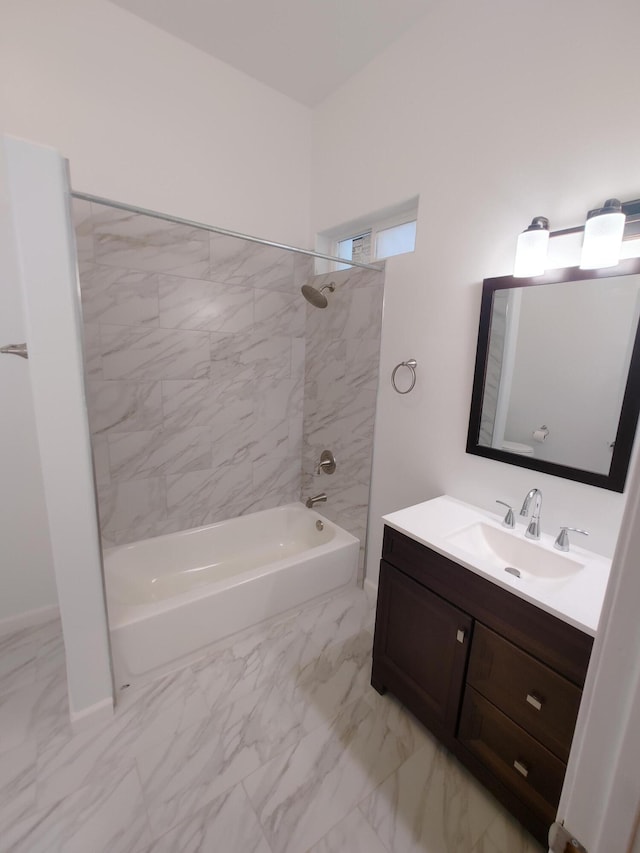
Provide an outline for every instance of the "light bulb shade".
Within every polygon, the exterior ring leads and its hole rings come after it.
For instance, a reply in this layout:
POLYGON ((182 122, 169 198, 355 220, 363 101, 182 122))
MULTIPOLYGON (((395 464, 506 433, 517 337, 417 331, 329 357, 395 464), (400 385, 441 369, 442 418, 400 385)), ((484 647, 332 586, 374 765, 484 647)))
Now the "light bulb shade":
POLYGON ((528 228, 519 235, 517 243, 513 275, 517 278, 526 277, 533 277, 541 275, 545 272, 549 238, 548 220, 544 217, 536 217, 528 228))
POLYGON ((594 269, 610 267, 618 264, 626 217, 622 211, 620 202, 616 199, 609 199, 601 209, 590 212, 585 224, 580 269, 594 269))

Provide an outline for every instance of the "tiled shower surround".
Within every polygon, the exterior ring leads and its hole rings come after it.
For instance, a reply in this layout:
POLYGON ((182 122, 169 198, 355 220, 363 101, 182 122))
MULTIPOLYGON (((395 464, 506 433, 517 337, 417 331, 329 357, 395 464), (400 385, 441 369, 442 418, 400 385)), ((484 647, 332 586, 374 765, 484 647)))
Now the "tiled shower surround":
POLYGON ((306 256, 76 199, 74 205, 84 325, 88 407, 105 547, 206 524, 297 500, 316 486, 330 494, 325 512, 364 541, 375 407, 382 294, 382 273, 349 269, 331 276, 338 286, 326 311, 310 307, 301 296, 300 286, 312 278, 312 260, 306 256), (334 451, 339 461, 337 474, 312 483, 311 471, 325 445, 334 451))
POLYGON ((360 539, 360 569, 363 569, 378 378, 384 278, 384 272, 354 268, 314 278, 316 288, 335 282, 335 291, 328 295, 329 305, 324 311, 308 305, 306 323, 306 358, 304 401, 303 474, 302 482, 304 495, 326 492, 328 501, 318 507, 319 511, 360 539), (315 473, 322 449, 330 449, 338 461, 333 475, 315 473))
POLYGON ((483 402, 479 435, 479 444, 488 447, 492 446, 498 400, 498 393, 502 371, 507 327, 508 291, 496 291, 494 295, 491 322, 490 340, 484 386, 483 402))

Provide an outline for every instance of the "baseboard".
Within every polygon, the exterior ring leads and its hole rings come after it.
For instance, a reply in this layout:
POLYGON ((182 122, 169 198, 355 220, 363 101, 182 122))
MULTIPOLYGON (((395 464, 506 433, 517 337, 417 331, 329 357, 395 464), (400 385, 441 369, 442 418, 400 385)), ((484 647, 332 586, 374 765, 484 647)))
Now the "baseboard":
POLYGON ((0 619, 0 636, 24 629, 38 626, 60 618, 59 609, 57 605, 51 605, 0 619))
POLYGON ((364 588, 368 595, 373 597, 374 601, 377 597, 378 589, 377 583, 375 583, 371 580, 369 578, 365 578, 364 583, 364 588))
POLYGON ((70 717, 71 725, 74 735, 88 729, 102 725, 108 724, 113 717, 114 709, 113 697, 108 697, 93 705, 79 711, 70 711, 70 717))

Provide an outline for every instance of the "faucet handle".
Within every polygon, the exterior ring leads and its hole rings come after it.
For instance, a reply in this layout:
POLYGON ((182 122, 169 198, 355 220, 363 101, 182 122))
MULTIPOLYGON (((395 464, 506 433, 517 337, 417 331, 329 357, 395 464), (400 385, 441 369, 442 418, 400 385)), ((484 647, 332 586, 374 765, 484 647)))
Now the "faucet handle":
POLYGON ((507 503, 500 500, 496 500, 496 503, 500 504, 507 507, 507 512, 502 522, 502 526, 513 529, 515 526, 515 520, 512 507, 507 503))
POLYGON ((335 472, 337 463, 334 454, 329 450, 323 450, 321 454, 319 462, 317 464, 315 473, 318 475, 324 471, 327 474, 332 474, 335 472))
POLYGON ((554 543, 554 548, 561 551, 568 552, 570 549, 570 543, 568 533, 569 531, 576 532, 588 536, 588 532, 584 530, 572 527, 562 526, 554 543))

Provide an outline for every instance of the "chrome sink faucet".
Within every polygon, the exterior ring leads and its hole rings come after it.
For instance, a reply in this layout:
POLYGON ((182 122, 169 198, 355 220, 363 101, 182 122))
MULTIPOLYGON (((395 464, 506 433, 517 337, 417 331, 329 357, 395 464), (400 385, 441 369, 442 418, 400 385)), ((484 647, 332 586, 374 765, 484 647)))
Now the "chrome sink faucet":
POLYGON ((524 536, 529 539, 540 540, 540 513, 542 501, 542 494, 539 489, 535 488, 529 491, 524 500, 522 507, 520 511, 520 515, 525 517, 528 515, 530 506, 533 499, 533 508, 529 522, 524 536))

